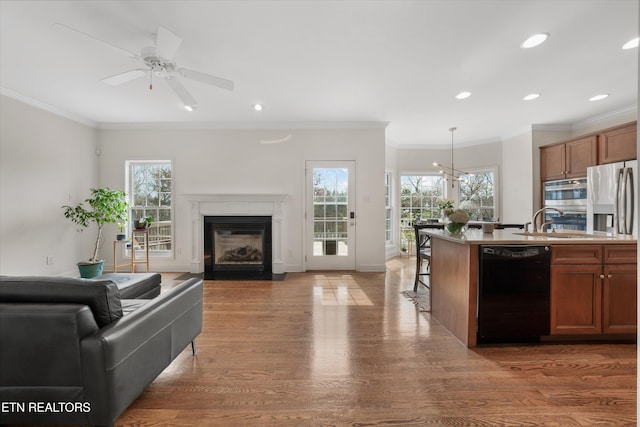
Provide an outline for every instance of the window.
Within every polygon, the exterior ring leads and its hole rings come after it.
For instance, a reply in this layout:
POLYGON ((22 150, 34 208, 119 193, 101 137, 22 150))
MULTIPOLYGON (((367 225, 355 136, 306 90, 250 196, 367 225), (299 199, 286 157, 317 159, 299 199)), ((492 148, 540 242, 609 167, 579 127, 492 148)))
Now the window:
POLYGON ((417 175, 413 176, 405 175, 401 177, 401 222, 412 222, 417 219, 435 218, 439 218, 439 210, 437 204, 438 200, 443 199, 444 189, 444 181, 442 175, 417 175))
POLYGON ((387 172, 385 175, 385 239, 387 244, 391 244, 393 239, 392 226, 393 228, 392 203, 392 191, 391 193, 392 180, 391 173, 387 172))
POLYGON ((472 213, 471 219, 476 220, 490 219, 497 220, 497 214, 495 196, 496 192, 495 185, 495 176, 496 174, 493 168, 488 170, 483 170, 461 176, 459 199, 461 208, 472 213))
POLYGON ((401 236, 401 250, 404 251, 411 246, 414 239, 413 222, 418 219, 438 218, 440 214, 437 204, 438 200, 442 199, 444 194, 444 178, 440 175, 403 175, 401 178, 401 216, 400 220, 401 236))
POLYGON ((173 241, 172 230, 172 167, 170 161, 127 161, 127 185, 130 208, 130 225, 138 219, 150 215, 153 221, 149 229, 149 251, 155 255, 171 255, 173 241))

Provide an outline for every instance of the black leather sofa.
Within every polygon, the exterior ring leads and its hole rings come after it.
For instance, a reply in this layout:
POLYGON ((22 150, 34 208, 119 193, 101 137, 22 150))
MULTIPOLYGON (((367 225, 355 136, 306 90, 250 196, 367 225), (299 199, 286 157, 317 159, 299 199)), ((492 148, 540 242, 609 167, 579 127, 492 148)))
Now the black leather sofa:
POLYGON ((202 328, 202 279, 190 279, 152 299, 121 299, 118 285, 108 278, 94 280, 54 277, 0 277, 0 401, 3 405, 0 414, 0 424, 72 424, 112 426, 117 418, 142 392, 191 342, 195 354, 194 340, 202 328))

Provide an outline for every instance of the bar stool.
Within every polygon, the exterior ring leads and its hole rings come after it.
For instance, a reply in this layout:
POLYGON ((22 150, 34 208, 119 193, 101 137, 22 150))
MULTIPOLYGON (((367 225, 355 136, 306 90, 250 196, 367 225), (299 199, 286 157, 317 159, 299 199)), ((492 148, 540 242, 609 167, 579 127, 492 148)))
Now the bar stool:
POLYGON ((422 276, 430 276, 431 255, 430 236, 420 233, 420 229, 425 228, 436 228, 431 226, 427 226, 416 223, 414 224, 414 228, 416 243, 416 272, 413 291, 417 293, 418 286, 422 285, 429 289, 430 289, 429 282, 422 280, 422 276), (423 272, 423 263, 426 268, 426 272, 423 272))

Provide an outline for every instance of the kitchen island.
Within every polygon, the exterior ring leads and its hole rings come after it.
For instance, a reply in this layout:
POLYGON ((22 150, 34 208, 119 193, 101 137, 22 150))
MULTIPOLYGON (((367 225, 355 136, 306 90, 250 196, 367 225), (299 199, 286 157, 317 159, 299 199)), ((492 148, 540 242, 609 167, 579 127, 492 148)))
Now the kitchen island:
POLYGON ((480 230, 470 229, 461 235, 452 235, 444 230, 425 229, 420 231, 431 238, 431 314, 468 347, 477 347, 477 319, 480 263, 479 250, 482 245, 550 245, 552 249, 551 284, 551 335, 570 338, 577 335, 590 336, 601 334, 632 334, 635 330, 635 319, 632 324, 630 317, 636 318, 637 258, 637 239, 631 236, 614 236, 601 233, 588 234, 573 232, 570 238, 561 232, 540 236, 525 235, 519 230, 496 230, 492 233, 484 233, 480 230), (618 310, 610 310, 613 305, 622 305, 623 319, 616 319, 618 310))

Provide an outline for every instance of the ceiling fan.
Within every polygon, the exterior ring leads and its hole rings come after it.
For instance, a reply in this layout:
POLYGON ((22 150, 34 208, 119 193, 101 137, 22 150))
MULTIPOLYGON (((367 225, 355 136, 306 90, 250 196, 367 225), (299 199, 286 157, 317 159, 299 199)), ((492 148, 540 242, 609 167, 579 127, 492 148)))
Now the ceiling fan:
MULTIPOLYGON (((173 60, 182 42, 181 38, 164 27, 159 26, 155 35, 155 46, 143 47, 139 55, 127 50, 61 23, 55 23, 53 26, 85 37, 128 57, 142 61, 146 67, 128 71, 104 78, 101 81, 114 86, 122 84, 147 75, 153 80, 154 76, 163 78, 181 100, 188 111, 192 111, 197 105, 197 101, 186 89, 177 77, 182 77, 231 91, 235 88, 233 81, 208 74, 184 68, 179 68, 173 60)), ((150 90, 154 86, 150 80, 150 90)))

